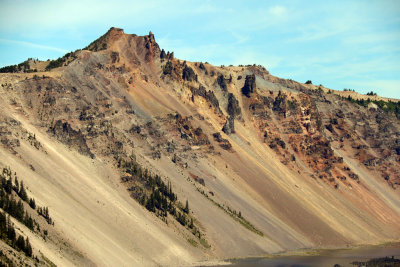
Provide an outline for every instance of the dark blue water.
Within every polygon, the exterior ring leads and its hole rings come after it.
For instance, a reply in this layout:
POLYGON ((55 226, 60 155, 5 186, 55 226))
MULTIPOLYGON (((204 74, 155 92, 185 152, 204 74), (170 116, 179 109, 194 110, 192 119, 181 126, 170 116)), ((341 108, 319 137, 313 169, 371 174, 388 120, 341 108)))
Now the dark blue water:
POLYGON ((375 247, 366 247, 344 250, 325 250, 320 252, 319 255, 309 256, 282 256, 271 258, 250 258, 238 260, 232 260, 232 266, 239 267, 267 266, 276 267, 332 267, 336 264, 345 267, 345 266, 354 267, 351 263, 355 261, 367 261, 372 258, 390 257, 394 256, 395 258, 400 259, 400 244, 392 244, 390 245, 375 247))

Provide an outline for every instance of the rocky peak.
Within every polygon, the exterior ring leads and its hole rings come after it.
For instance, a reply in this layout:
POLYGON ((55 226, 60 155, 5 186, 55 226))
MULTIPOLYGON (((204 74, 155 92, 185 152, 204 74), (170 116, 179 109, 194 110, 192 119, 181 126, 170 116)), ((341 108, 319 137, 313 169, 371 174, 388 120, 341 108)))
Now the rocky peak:
MULTIPOLYGON (((389 238, 400 239, 400 196, 397 191, 400 186, 400 102, 363 101, 312 85, 307 85, 273 76, 260 66, 213 66, 207 63, 189 62, 174 58, 173 53, 160 50, 152 32, 142 36, 124 33, 122 29, 113 28, 88 46, 87 50, 75 52, 53 61, 35 73, 28 73, 30 62, 2 69, 10 73, 0 74, 0 163, 32 176, 27 181, 31 192, 40 196, 40 204, 54 207, 58 227, 49 231, 49 238, 38 248, 47 248, 56 257, 62 240, 75 240, 61 256, 72 260, 54 262, 59 265, 128 265, 145 250, 143 265, 191 265, 181 260, 183 254, 199 263, 200 257, 230 257, 254 255, 254 248, 262 254, 276 245, 277 250, 301 247, 352 245, 361 242, 383 242, 389 238), (136 240, 145 249, 137 251, 131 246, 119 254, 105 245, 126 247, 127 243, 118 236, 136 240), (70 228, 75 228, 100 246, 87 246, 86 241, 74 236, 70 228), (179 254, 154 257, 159 249, 167 251, 171 244, 178 247, 179 254), (143 235, 122 227, 120 223, 137 224, 143 235), (73 209, 79 219, 87 216, 87 222, 69 218, 73 209), (153 230, 161 225, 166 234, 160 236, 153 230), (144 208, 126 202, 129 195, 144 208), (78 253, 96 261, 76 260, 78 253), (86 227, 89 221, 98 223, 93 227, 86 227), (179 200, 188 200, 187 209, 179 200), (319 205, 307 208, 313 201, 319 205), (156 248, 152 242, 161 239, 156 248), (277 221, 272 228, 269 220, 277 221), (236 247, 237 254, 231 251, 232 246, 236 247), (57 192, 56 202, 52 193, 57 192), (101 252, 105 256, 97 260, 101 252)), ((42 231, 31 235, 37 245, 42 239, 42 231)), ((36 217, 36 209, 30 211, 36 217)))
POLYGON ((120 28, 113 27, 112 26, 106 34, 110 34, 108 35, 115 34, 122 34, 120 33, 124 34, 124 30, 120 28))
MULTIPOLYGON (((118 53, 120 56, 124 55, 128 55, 131 53, 124 53, 130 49, 136 49, 136 54, 144 57, 146 62, 149 62, 158 57, 161 53, 159 46, 156 41, 153 33, 150 31, 148 35, 140 36, 135 35, 137 34, 125 34, 124 30, 120 28, 111 27, 105 34, 93 42, 88 46, 84 49, 89 51, 96 52, 109 49, 113 49, 112 53, 118 53), (115 47, 115 43, 118 41, 117 47, 115 47), (136 45, 132 46, 133 42, 136 45), (113 51, 116 49, 118 51, 113 51)), ((113 63, 118 62, 113 56, 113 63)))
POLYGON ((148 35, 144 36, 145 47, 148 51, 146 53, 145 57, 146 61, 151 61, 151 59, 155 57, 158 53, 158 56, 161 52, 159 46, 155 40, 154 34, 150 31, 148 35))
POLYGON ((153 33, 151 32, 153 31, 149 31, 149 32, 148 36, 151 41, 155 42, 155 38, 153 33))
POLYGON ((94 41, 85 48, 83 49, 88 50, 95 52, 99 51, 104 50, 111 46, 111 44, 117 40, 122 36, 125 35, 123 29, 112 27, 106 32, 106 33, 96 40, 94 41))

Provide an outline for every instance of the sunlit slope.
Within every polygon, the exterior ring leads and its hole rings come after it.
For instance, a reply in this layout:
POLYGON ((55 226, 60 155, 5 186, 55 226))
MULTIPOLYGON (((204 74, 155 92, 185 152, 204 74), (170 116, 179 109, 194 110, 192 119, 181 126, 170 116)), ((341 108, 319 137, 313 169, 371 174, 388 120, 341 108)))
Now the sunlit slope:
POLYGON ((209 64, 182 61, 160 49, 153 35, 141 36, 125 34, 122 30, 113 28, 85 49, 74 52, 62 65, 47 72, 0 74, 1 134, 2 141, 0 159, 2 166, 9 166, 21 177, 40 206, 48 206, 55 224, 46 242, 32 234, 32 244, 40 249, 50 260, 59 265, 186 265, 205 260, 259 255, 302 248, 342 247, 360 244, 371 244, 398 240, 400 235, 399 156, 398 151, 399 120, 391 113, 358 105, 325 90, 272 76, 262 66, 216 67, 209 64), (152 175, 158 175, 177 195, 176 209, 187 217, 188 223, 180 223, 177 216, 146 204, 154 192, 142 173, 132 172, 120 162, 133 162, 152 175), (28 134, 34 137, 40 148, 33 146, 28 134), (56 248, 63 241, 64 248, 56 248))

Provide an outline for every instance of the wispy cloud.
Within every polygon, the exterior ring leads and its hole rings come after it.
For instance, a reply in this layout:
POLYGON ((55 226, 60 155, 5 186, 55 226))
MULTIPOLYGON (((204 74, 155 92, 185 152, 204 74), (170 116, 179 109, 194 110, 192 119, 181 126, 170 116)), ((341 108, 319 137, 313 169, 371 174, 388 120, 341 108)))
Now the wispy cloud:
POLYGON ((193 9, 190 11, 194 13, 205 14, 210 13, 214 13, 219 11, 217 7, 209 3, 203 3, 203 4, 198 7, 199 8, 193 9))
POLYGON ((269 13, 275 16, 283 16, 287 14, 287 9, 283 6, 282 6, 276 5, 278 6, 274 6, 268 9, 269 13))
POLYGON ((4 39, 0 39, 0 42, 7 43, 9 43, 24 46, 36 48, 47 50, 51 50, 59 52, 66 53, 68 52, 68 50, 60 48, 49 46, 42 45, 29 42, 13 40, 4 39))
POLYGON ((232 36, 236 39, 236 44, 241 44, 245 43, 249 40, 249 36, 247 35, 242 34, 232 31, 231 32, 232 36))
POLYGON ((68 50, 60 48, 49 46, 42 45, 29 42, 13 40, 3 39, 0 38, 0 42, 4 43, 20 45, 20 46, 24 46, 36 48, 47 50, 58 51, 56 52, 67 53, 68 51, 68 50))
POLYGON ((397 43, 400 39, 400 31, 395 31, 393 32, 383 32, 363 33, 351 36, 350 36, 342 41, 346 44, 352 45, 365 44, 373 44, 380 43, 395 42, 397 43))
MULTIPOLYGON (((162 48, 175 52, 176 57, 192 61, 207 61, 216 65, 243 64, 264 64, 273 74, 302 81, 310 79, 337 89, 352 86, 351 82, 376 81, 395 81, 400 74, 400 0, 372 0, 367 3, 361 0, 345 1, 305 1, 291 0, 269 1, 211 1, 182 0, 164 1, 160 0, 138 1, 115 0, 111 2, 104 0, 74 0, 64 1, 40 0, 35 1, 23 0, 16 1, 0 0, 0 42, 3 49, 0 53, 0 64, 11 62, 20 57, 26 58, 38 55, 44 58, 54 57, 68 49, 76 49, 89 43, 102 34, 111 26, 124 28, 126 33, 146 34, 150 29, 154 32, 157 40, 162 48)), ((395 88, 396 83, 386 82, 387 88, 395 88)), ((391 89, 390 92, 400 98, 400 93, 391 89)))
POLYGON ((298 35, 295 37, 290 39, 289 42, 295 43, 296 42, 307 42, 319 40, 339 35, 355 29, 351 28, 354 27, 354 23, 351 22, 351 19, 348 20, 343 18, 334 18, 328 19, 323 17, 318 23, 312 22, 307 24, 301 23, 300 25, 296 26, 296 30, 298 35))

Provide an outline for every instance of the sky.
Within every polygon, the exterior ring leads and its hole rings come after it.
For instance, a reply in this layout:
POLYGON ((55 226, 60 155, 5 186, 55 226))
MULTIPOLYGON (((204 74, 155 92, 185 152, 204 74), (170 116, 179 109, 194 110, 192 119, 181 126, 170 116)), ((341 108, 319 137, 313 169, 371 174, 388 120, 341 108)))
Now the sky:
POLYGON ((400 99, 400 0, 354 1, 349 0, 321 1, 290 0, 270 1, 193 1, 189 0, 175 1, 138 1, 116 0, 111 1, 77 0, 62 1, 50 0, 0 0, 0 67, 19 63, 29 58, 37 58, 42 60, 55 59, 67 53, 84 47, 103 34, 111 27, 123 28, 126 33, 144 35, 152 31, 161 48, 174 52, 175 57, 186 60, 208 62, 215 65, 259 64, 265 66, 273 75, 302 82, 312 80, 313 84, 320 84, 332 89, 341 90, 348 88, 363 93, 373 91, 383 96, 400 99))

